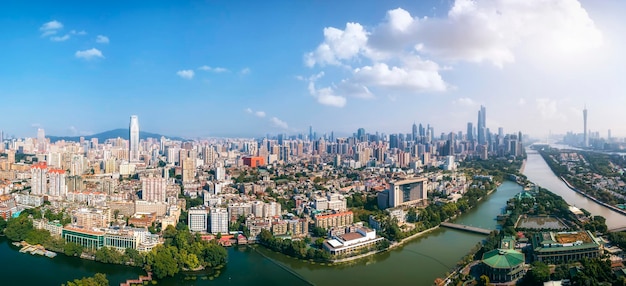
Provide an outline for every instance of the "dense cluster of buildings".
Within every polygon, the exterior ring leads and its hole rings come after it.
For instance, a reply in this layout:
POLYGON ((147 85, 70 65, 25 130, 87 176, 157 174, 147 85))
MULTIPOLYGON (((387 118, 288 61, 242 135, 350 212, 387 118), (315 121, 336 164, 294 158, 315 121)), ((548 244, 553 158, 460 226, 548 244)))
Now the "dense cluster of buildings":
POLYGON ((6 218, 17 216, 25 208, 42 207, 55 213, 63 211, 71 223, 59 227, 59 222, 38 221, 36 227, 54 230, 54 234, 89 248, 130 246, 144 251, 159 243, 158 235, 147 232, 148 228, 173 226, 184 220, 191 231, 213 235, 230 233, 233 225, 242 224, 248 230, 252 241, 264 228, 277 236, 300 238, 308 236, 311 227, 323 228, 332 236, 328 245, 338 249, 336 253, 344 253, 358 241, 367 245, 378 240, 374 229, 350 227, 357 220, 348 208, 348 198, 354 193, 370 192, 377 194, 379 207, 390 209, 388 213, 403 221, 405 207, 426 206, 428 192, 440 192, 453 196, 461 196, 467 187, 465 177, 455 174, 456 162, 469 157, 487 157, 491 155, 521 155, 521 134, 492 133, 485 125, 486 110, 482 106, 476 128, 469 122, 467 131, 435 136, 434 127, 413 124, 412 132, 405 134, 369 134, 362 127, 352 136, 319 135, 314 132, 290 136, 284 134, 260 139, 211 139, 190 141, 162 138, 140 138, 139 117, 131 115, 128 138, 81 138, 75 141, 51 141, 40 128, 35 138, 0 138, 0 190, 0 215, 6 218), (440 172, 423 173, 428 166, 450 171, 444 181, 440 172), (194 206, 187 210, 191 200, 194 206), (392 180, 386 174, 393 174, 392 180))

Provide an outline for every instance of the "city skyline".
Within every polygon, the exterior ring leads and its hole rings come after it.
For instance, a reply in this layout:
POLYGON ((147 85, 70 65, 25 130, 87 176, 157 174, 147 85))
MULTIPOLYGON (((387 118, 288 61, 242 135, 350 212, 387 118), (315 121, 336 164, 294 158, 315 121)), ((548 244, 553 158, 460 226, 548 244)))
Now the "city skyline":
POLYGON ((476 110, 482 105, 490 109, 485 125, 493 131, 499 127, 543 138, 548 133, 583 133, 581 109, 589 109, 588 130, 604 133, 610 129, 613 137, 626 137, 626 127, 619 124, 620 107, 626 103, 619 77, 625 57, 617 52, 626 46, 621 36, 625 3, 563 0, 551 0, 552 6, 529 0, 524 8, 508 1, 458 1, 411 2, 407 1, 320 3, 293 3, 281 5, 222 3, 153 3, 148 7, 136 4, 97 3, 76 7, 29 1, 7 5, 0 13, 0 20, 8 30, 0 38, 7 45, 0 57, 7 68, 0 70, 0 96, 7 106, 23 106, 7 110, 4 117, 18 119, 0 122, 4 136, 31 137, 42 127, 48 135, 87 135, 126 126, 128 116, 135 114, 142 118, 142 129, 171 136, 195 137, 256 137, 268 134, 308 134, 310 125, 320 133, 350 134, 362 127, 387 133, 410 133, 412 122, 435 125, 438 133, 463 131, 468 122, 476 122, 476 110), (536 19, 531 23, 517 24, 529 18, 536 19))

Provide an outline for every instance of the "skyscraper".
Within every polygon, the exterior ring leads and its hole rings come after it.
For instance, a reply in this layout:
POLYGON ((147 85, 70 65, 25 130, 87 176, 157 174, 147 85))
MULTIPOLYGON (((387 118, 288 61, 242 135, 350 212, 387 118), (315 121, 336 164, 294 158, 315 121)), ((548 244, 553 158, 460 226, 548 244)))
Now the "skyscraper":
POLYGON ((478 113, 477 132, 477 139, 479 144, 486 144, 486 109, 482 104, 478 113))
POLYGON ((588 137, 587 122, 587 112, 586 105, 583 110, 584 128, 584 141, 583 143, 584 147, 588 147, 589 145, 588 137))
POLYGON ((130 123, 129 132, 130 132, 129 139, 129 161, 133 162, 134 161, 139 161, 139 129, 138 116, 134 115, 132 115, 130 119, 130 123))
POLYGON ((45 132, 43 128, 38 128, 37 133, 37 151, 40 155, 41 154, 46 152, 46 145, 45 132))
POLYGON ((473 124, 472 122, 468 122, 467 125, 467 141, 472 141, 474 140, 473 131, 473 124))
POLYGON ((416 124, 414 123, 413 122, 412 129, 412 137, 411 139, 415 142, 417 141, 418 133, 418 128, 416 124))

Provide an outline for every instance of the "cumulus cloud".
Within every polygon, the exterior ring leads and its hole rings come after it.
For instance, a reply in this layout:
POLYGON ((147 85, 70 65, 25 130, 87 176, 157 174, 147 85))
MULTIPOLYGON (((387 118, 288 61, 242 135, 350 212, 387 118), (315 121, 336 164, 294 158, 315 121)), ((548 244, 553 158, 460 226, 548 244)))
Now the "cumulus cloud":
POLYGON ((288 124, 284 121, 281 120, 276 117, 272 117, 270 121, 275 126, 284 129, 288 129, 288 124))
POLYGON ((308 80, 308 88, 310 95, 317 99, 318 102, 325 105, 336 107, 345 107, 347 100, 344 96, 336 95, 333 88, 329 87, 321 88, 318 89, 315 84, 316 81, 324 76, 324 72, 320 72, 319 74, 311 76, 308 80))
POLYGON ((42 34, 41 36, 44 37, 49 36, 55 34, 60 30, 63 28, 63 24, 61 22, 54 20, 51 21, 43 24, 39 29, 42 34))
POLYGON ((180 70, 179 72, 178 70, 176 74, 180 77, 184 79, 191 79, 193 78, 195 74, 193 70, 180 70))
POLYGON ((320 103, 337 106, 344 106, 347 97, 372 97, 381 90, 386 94, 398 91, 402 93, 443 92, 450 90, 452 86, 446 82, 441 72, 453 69, 458 62, 487 63, 501 68, 506 64, 513 63, 521 53, 528 53, 548 61, 555 55, 588 51, 602 44, 602 35, 578 0, 532 0, 524 1, 494 0, 488 1, 456 0, 445 16, 431 18, 414 16, 402 8, 390 10, 380 23, 366 27, 359 23, 349 22, 344 28, 326 27, 323 31, 323 40, 313 51, 303 54, 304 66, 325 70, 338 67, 343 78, 328 81, 327 88, 315 88, 309 79, 309 91, 320 103))
POLYGON ((251 71, 251 69, 247 67, 246 67, 240 70, 240 72, 241 75, 246 75, 250 73, 251 71))
POLYGON ((75 56, 77 58, 81 58, 87 60, 89 60, 97 58, 104 58, 104 57, 101 51, 95 48, 93 48, 91 49, 79 51, 76 51, 75 56))
POLYGON ((212 72, 219 73, 229 72, 229 70, 225 68, 221 67, 212 67, 205 65, 202 66, 198 68, 199 70, 208 71, 212 72))
POLYGON ((109 38, 107 36, 101 35, 97 35, 96 39, 96 43, 107 44, 109 43, 109 38))
POLYGON ((342 60, 349 60, 357 55, 364 50, 367 42, 367 35, 368 35, 363 26, 358 23, 347 23, 345 29, 341 30, 333 27, 328 27, 324 29, 324 42, 319 45, 316 50, 305 55, 305 62, 307 66, 312 67, 316 65, 340 65, 342 60))

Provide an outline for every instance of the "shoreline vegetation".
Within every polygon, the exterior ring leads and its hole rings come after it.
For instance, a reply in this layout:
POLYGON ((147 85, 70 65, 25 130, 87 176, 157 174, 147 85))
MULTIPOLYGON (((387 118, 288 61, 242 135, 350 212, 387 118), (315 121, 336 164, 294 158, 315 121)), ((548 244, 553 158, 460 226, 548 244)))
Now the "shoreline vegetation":
POLYGON ((570 182, 565 176, 572 176, 571 172, 559 167, 552 156, 553 151, 549 150, 538 150, 538 152, 546 162, 553 173, 562 181, 563 181, 568 188, 601 205, 608 208, 613 211, 626 216, 626 210, 621 209, 583 190, 575 183, 570 182))

